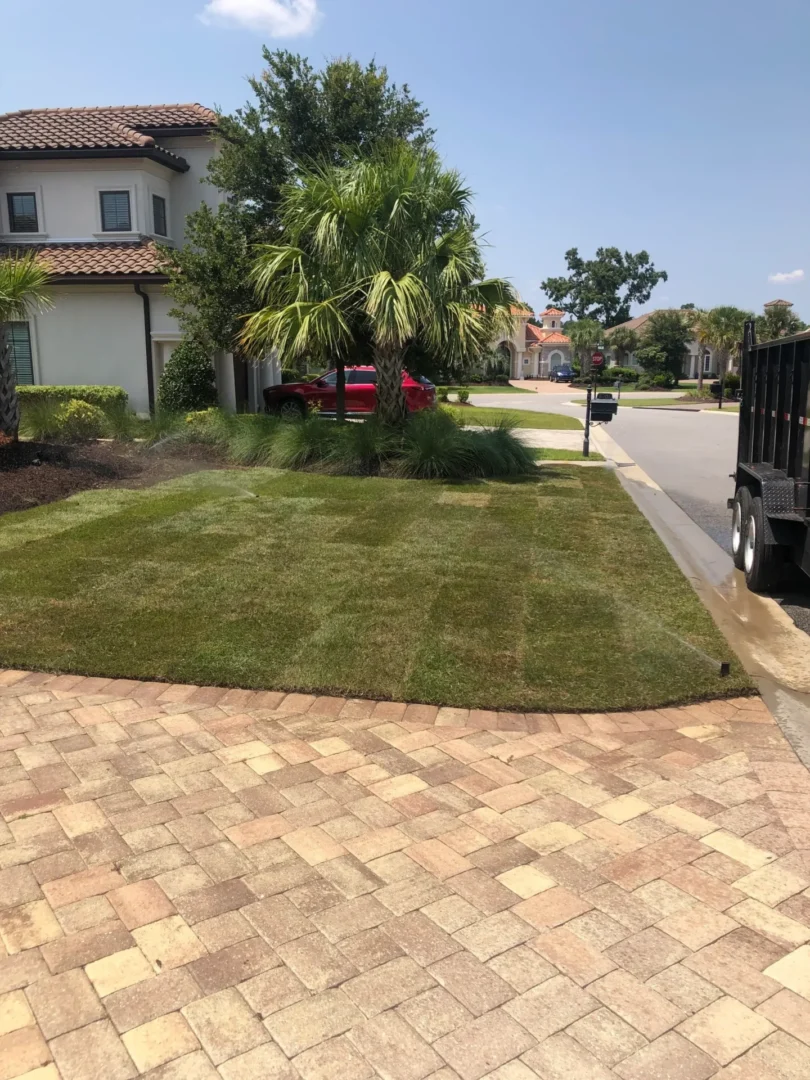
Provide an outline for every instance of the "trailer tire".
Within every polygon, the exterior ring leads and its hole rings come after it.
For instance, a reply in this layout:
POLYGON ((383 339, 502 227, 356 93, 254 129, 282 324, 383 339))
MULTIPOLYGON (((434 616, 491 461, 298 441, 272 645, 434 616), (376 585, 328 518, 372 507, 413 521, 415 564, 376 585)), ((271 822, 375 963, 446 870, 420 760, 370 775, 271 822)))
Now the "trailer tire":
POLYGON ((766 526, 766 519, 762 500, 760 496, 754 496, 751 500, 749 512, 746 522, 744 537, 744 571, 748 588, 755 592, 764 592, 774 587, 779 578, 783 564, 782 549, 776 545, 770 545, 765 542, 766 526))
POLYGON ((747 487, 742 487, 737 490, 733 505, 731 535, 731 546, 733 559, 735 567, 740 570, 744 570, 745 546, 745 531, 747 522, 750 515, 752 498, 750 491, 747 487))

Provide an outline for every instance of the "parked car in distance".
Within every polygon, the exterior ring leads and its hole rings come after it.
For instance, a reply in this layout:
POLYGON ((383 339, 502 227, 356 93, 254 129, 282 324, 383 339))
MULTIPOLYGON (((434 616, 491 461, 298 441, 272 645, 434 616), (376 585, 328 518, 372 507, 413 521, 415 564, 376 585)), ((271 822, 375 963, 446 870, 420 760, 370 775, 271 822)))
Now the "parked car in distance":
POLYGON ((556 382, 570 382, 574 376, 574 372, 572 368, 567 366, 561 366, 553 369, 552 374, 552 380, 556 382))
MULTIPOLYGON (((313 408, 317 408, 322 416, 335 416, 337 406, 337 371, 333 369, 313 379, 271 386, 264 389, 265 412, 279 414, 283 417, 296 419, 304 416, 313 408)), ((376 391, 377 373, 373 366, 354 366, 345 368, 345 415, 352 418, 366 416, 375 412, 376 406, 376 391)), ((436 387, 424 377, 403 372, 402 383, 408 411, 413 412, 436 406, 436 387)))

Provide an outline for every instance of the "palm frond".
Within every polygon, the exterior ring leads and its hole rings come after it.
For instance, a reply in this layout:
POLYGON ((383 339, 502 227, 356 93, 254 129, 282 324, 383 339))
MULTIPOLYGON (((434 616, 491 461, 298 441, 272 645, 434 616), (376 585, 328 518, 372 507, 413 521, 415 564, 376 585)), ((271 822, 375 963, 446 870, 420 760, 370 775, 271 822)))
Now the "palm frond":
POLYGON ((53 305, 48 290, 50 274, 47 264, 40 259, 35 252, 0 259, 0 324, 11 321, 25 320, 32 311, 45 309, 53 305))

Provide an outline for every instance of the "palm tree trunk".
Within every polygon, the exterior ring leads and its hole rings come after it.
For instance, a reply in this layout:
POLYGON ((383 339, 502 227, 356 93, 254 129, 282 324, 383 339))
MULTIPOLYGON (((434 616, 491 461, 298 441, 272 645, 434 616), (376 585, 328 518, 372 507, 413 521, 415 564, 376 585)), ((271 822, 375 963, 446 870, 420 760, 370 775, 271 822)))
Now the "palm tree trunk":
POLYGON ((16 380, 10 345, 6 344, 5 335, 0 328, 0 437, 15 443, 18 439, 18 433, 20 417, 19 400, 16 390, 16 380))
POLYGON ((397 348, 376 346, 374 350, 374 362, 377 374, 377 413, 384 424, 392 426, 401 426, 407 418, 407 411, 404 393, 402 388, 403 350, 397 348))

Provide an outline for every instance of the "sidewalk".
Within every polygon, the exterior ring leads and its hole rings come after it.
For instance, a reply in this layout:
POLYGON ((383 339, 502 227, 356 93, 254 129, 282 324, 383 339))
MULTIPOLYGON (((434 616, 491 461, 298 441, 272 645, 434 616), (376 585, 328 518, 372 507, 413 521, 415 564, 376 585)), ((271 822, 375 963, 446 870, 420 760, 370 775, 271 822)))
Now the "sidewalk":
POLYGON ((426 1080, 668 1080, 800 1080, 810 1072, 810 779, 759 698, 640 713, 577 715, 497 714, 383 702, 0 671, 0 1079, 124 1080, 142 1074, 154 1080, 426 1080))

